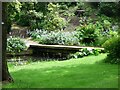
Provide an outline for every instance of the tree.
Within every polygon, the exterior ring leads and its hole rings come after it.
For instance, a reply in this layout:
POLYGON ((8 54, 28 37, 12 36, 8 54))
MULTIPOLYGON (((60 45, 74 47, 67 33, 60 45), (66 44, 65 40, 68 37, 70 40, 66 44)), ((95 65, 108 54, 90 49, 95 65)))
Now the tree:
POLYGON ((2 26, 2 81, 11 82, 13 82, 13 80, 8 70, 8 68, 6 58, 6 53, 7 39, 7 4, 8 3, 4 2, 2 4, 2 20, 4 23, 2 26))

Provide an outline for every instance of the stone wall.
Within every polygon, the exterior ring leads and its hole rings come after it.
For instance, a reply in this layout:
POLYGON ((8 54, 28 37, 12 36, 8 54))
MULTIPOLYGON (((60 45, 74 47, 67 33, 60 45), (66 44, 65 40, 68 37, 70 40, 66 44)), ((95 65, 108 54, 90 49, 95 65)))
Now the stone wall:
POLYGON ((21 30, 13 29, 15 30, 11 30, 8 35, 8 37, 11 36, 19 37, 24 38, 28 37, 28 31, 30 30, 26 29, 21 30))

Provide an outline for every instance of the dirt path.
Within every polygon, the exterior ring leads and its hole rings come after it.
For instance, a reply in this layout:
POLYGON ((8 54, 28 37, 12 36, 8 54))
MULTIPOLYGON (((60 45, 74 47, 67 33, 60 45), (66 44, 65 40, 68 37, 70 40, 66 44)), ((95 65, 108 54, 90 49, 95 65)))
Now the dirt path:
POLYGON ((39 43, 31 40, 32 39, 28 38, 26 39, 22 39, 25 43, 28 48, 31 46, 29 45, 39 45, 39 43))

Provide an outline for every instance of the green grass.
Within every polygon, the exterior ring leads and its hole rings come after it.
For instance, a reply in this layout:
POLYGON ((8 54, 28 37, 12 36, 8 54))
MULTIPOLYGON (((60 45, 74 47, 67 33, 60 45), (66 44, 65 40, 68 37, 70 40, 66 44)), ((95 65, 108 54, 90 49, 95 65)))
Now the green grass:
POLYGON ((11 74, 14 79, 15 82, 13 83, 8 84, 2 87, 7 88, 118 88, 118 65, 103 63, 102 61, 106 56, 106 54, 101 54, 97 56, 90 56, 82 58, 77 59, 73 59, 64 61, 58 61, 40 62, 35 62, 27 65, 19 66, 10 66, 9 69, 11 74))

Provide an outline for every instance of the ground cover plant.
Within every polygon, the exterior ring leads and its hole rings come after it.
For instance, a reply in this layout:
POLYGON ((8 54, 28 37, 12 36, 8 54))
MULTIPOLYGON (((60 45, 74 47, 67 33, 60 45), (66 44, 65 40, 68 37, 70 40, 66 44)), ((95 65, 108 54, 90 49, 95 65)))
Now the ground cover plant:
POLYGON ((9 69, 11 74, 14 78, 15 82, 13 83, 8 84, 2 87, 7 88, 118 88, 118 65, 113 65, 105 63, 103 63, 106 56, 106 54, 101 54, 97 56, 90 56, 82 58, 66 60, 67 61, 62 61, 38 62, 31 63, 27 65, 19 66, 15 66, 8 64, 9 65, 9 69))
POLYGON ((39 42, 41 44, 48 44, 52 45, 50 44, 54 45, 56 44, 59 45, 80 45, 80 44, 77 32, 76 31, 72 32, 61 32, 63 31, 55 32, 49 32, 46 30, 41 30, 35 29, 37 30, 31 31, 29 33, 30 37, 34 40, 39 42))
POLYGON ((71 54, 70 53, 69 58, 80 58, 91 55, 95 55, 96 56, 103 52, 105 50, 99 49, 94 49, 88 48, 85 48, 81 49, 77 52, 73 54, 71 54))

